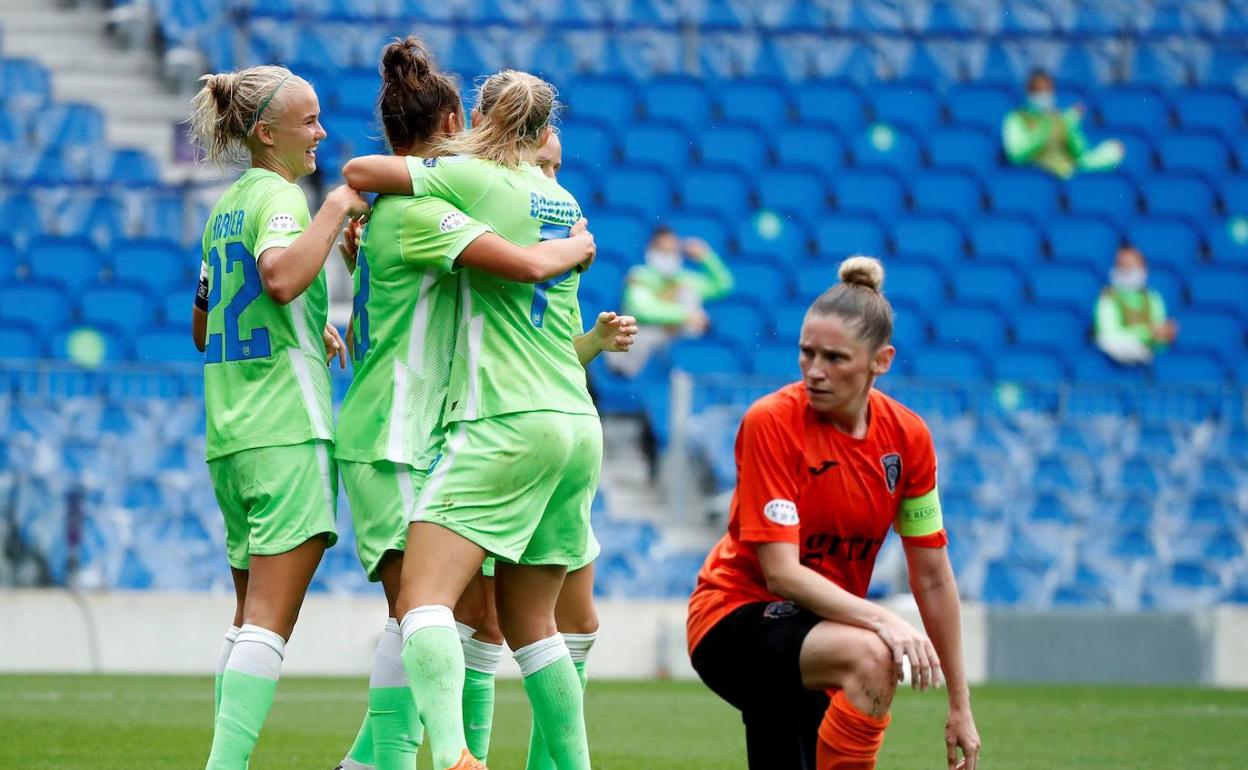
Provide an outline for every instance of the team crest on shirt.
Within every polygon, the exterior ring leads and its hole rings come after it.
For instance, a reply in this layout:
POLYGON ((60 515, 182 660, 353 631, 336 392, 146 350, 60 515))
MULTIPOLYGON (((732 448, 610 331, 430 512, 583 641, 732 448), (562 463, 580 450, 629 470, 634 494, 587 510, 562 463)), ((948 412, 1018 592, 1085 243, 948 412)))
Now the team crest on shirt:
POLYGON ((449 232, 464 226, 467 222, 467 216, 461 212, 456 211, 445 215, 441 220, 439 227, 442 232, 449 232))
POLYGON ((277 214, 272 216, 267 225, 268 230, 274 232, 289 232, 298 229, 298 224, 294 216, 289 214, 277 214))
POLYGON ((902 463, 901 456, 897 453, 889 453, 881 457, 880 460, 884 470, 886 483, 890 494, 894 494, 899 483, 902 471, 902 463))
POLYGON ((428 158, 424 158, 422 162, 426 168, 433 168, 437 166, 438 162, 438 157, 430 157, 428 158))

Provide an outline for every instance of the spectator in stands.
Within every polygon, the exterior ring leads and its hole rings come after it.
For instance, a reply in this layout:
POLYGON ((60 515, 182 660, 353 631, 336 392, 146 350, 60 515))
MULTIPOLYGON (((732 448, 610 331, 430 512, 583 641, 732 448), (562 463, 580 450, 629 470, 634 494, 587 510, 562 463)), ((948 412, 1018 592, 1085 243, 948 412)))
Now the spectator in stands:
POLYGON ((726 296, 734 288, 732 275, 718 255, 703 240, 695 238, 680 239, 670 227, 660 225, 652 235, 645 254, 645 264, 634 267, 628 275, 624 299, 624 313, 636 317, 640 329, 630 355, 607 359, 617 372, 631 376, 641 370, 651 355, 679 337, 701 337, 712 324, 702 303, 726 296), (702 266, 702 271, 685 268, 685 257, 702 266))
POLYGON ((1082 105, 1075 105, 1063 111, 1058 109, 1054 81, 1046 71, 1034 70, 1027 79, 1027 103, 1009 113, 1003 122, 1003 138, 1006 155, 1014 165, 1035 165, 1063 178, 1070 178, 1078 171, 1105 171, 1115 169, 1121 162, 1126 151, 1120 141, 1111 139, 1090 147, 1082 126, 1084 111, 1082 105))
POLYGON ((1150 364, 1157 352, 1164 349, 1176 339, 1178 330, 1174 321, 1167 319, 1165 304, 1160 295, 1147 287, 1147 267, 1142 253, 1133 245, 1123 245, 1117 252, 1113 268, 1110 272, 1110 285, 1102 290, 1095 309, 1096 342, 1103 352, 1118 363, 1126 365, 1150 364))

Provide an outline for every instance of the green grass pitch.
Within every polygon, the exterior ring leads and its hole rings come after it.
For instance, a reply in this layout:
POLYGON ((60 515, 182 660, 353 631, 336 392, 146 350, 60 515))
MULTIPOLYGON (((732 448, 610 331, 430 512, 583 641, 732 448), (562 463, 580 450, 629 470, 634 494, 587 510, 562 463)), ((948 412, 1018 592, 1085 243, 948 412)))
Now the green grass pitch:
MULTIPOLYGON (((977 721, 985 745, 981 766, 990 770, 1092 770, 1235 769, 1248 768, 1248 692, 1162 688, 984 686, 974 692, 977 721)), ((0 676, 0 767, 47 770, 202 768, 211 737, 212 682, 208 678, 88 676, 0 676)), ((601 770, 744 770, 743 739, 738 716, 699 684, 679 682, 613 682, 590 680, 588 717, 595 767, 601 770)), ((355 679, 291 678, 283 681, 251 767, 255 769, 331 770, 352 740, 366 703, 366 678, 355 679)), ((879 765, 887 770, 943 769, 943 693, 918 695, 905 691, 898 697, 879 765)), ((495 770, 522 769, 529 712, 520 685, 510 681, 500 684, 491 767, 495 770)))

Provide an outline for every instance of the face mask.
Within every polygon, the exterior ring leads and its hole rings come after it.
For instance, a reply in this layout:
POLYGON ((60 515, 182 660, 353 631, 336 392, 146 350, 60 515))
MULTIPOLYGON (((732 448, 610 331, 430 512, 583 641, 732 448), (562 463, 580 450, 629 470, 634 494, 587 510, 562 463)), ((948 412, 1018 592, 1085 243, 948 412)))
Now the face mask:
POLYGON ((1048 112, 1053 111, 1056 107, 1056 96, 1055 92, 1049 91, 1043 91, 1029 94, 1029 103, 1033 110, 1040 112, 1048 112))
POLYGON ((666 277, 670 277, 678 273, 682 267, 683 259, 679 252, 656 249, 651 249, 646 252, 645 259, 646 264, 660 274, 666 277))
POLYGON ((1115 288, 1128 291, 1138 291, 1145 288, 1147 281, 1147 271, 1143 268, 1133 267, 1120 269, 1116 268, 1110 271, 1110 281, 1115 288))

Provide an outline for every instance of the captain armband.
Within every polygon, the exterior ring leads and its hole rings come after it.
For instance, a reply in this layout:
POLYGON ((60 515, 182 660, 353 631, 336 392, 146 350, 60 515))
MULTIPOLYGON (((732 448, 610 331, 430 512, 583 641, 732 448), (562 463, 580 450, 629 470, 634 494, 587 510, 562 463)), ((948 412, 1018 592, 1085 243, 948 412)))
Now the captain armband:
POLYGON ((943 520, 937 487, 933 487, 931 491, 919 497, 903 499, 898 511, 894 529, 903 537, 921 537, 937 533, 943 529, 943 520))
POLYGON ((194 306, 205 312, 209 311, 209 286, 208 267, 206 263, 201 263, 201 267, 198 284, 195 296, 194 306))

